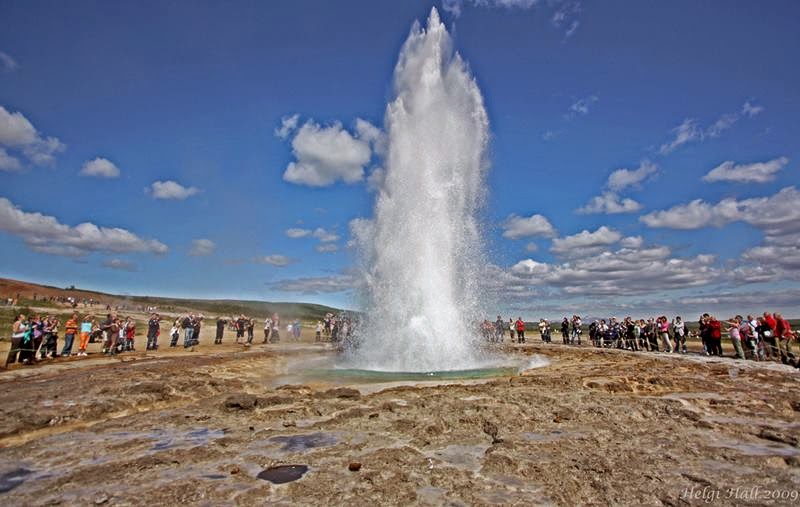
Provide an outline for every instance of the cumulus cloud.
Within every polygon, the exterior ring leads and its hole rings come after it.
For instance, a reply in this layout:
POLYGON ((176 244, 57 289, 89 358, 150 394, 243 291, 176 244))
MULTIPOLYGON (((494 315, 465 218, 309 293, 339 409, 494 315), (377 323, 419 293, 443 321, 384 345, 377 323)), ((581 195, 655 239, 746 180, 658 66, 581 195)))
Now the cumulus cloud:
POLYGON ((525 249, 527 252, 532 253, 538 251, 538 247, 539 248, 537 244, 532 242, 530 242, 526 244, 525 249))
POLYGON ((558 254, 568 254, 585 249, 591 249, 597 247, 604 247, 616 243, 622 236, 618 231, 611 229, 606 226, 601 226, 595 231, 584 230, 579 233, 561 238, 554 238, 552 244, 551 251, 558 254))
POLYGON ((318 240, 323 243, 334 242, 339 240, 340 236, 333 232, 327 230, 323 228, 318 228, 313 231, 312 236, 318 240))
POLYGON ((585 295, 608 296, 645 294, 657 290, 669 290, 706 285, 717 280, 720 274, 719 268, 715 267, 715 257, 710 255, 700 255, 690 258, 673 258, 668 247, 656 246, 647 248, 623 248, 615 251, 605 250, 595 255, 573 259, 564 263, 548 263, 527 259, 520 261, 510 268, 509 273, 523 286, 553 287, 564 295, 585 295))
POLYGON ((629 248, 636 249, 641 248, 644 242, 642 236, 631 236, 623 238, 620 242, 620 245, 625 248, 629 248))
POLYGON ((476 7, 485 8, 528 9, 541 5, 545 10, 553 12, 551 19, 552 26, 559 30, 564 31, 566 39, 573 35, 580 24, 578 17, 581 12, 581 3, 576 0, 559 0, 544 2, 540 0, 442 0, 442 9, 457 18, 461 16, 464 4, 471 4, 476 7))
POLYGON ((285 267, 298 261, 287 256, 275 254, 270 255, 253 257, 253 262, 257 264, 266 264, 271 265, 277 267, 285 267))
POLYGON ((547 130, 541 136, 543 141, 547 142, 552 140, 559 136, 562 132, 559 130, 547 130))
POLYGON ((21 170, 22 166, 20 162, 17 158, 10 155, 8 153, 4 148, 0 147, 0 171, 15 172, 21 170))
POLYGON ((547 218, 539 214, 535 214, 529 217, 522 217, 512 214, 506 220, 503 225, 503 237, 515 240, 524 237, 542 236, 547 237, 553 237, 558 234, 547 218))
POLYGON ((84 163, 79 175, 104 178, 116 178, 120 176, 120 171, 116 165, 107 159, 99 157, 84 163))
POLYGON ((208 256, 212 255, 216 247, 215 243, 208 239, 202 238, 193 240, 191 247, 189 251, 189 255, 194 256, 208 256))
POLYGON ((638 211, 642 208, 641 204, 630 198, 622 198, 618 193, 629 187, 637 187, 645 180, 658 171, 658 166, 645 158, 636 169, 619 168, 610 174, 605 185, 605 190, 601 195, 593 197, 587 204, 575 211, 581 214, 589 214, 600 213, 609 214, 630 213, 638 211))
POLYGON ((32 250, 43 253, 77 257, 93 252, 108 252, 117 253, 140 252, 158 254, 165 254, 168 250, 167 246, 155 239, 144 239, 125 229, 101 227, 89 222, 79 224, 73 227, 61 223, 54 217, 34 212, 26 212, 17 207, 6 198, 0 198, 0 230, 13 235, 21 237, 32 250))
POLYGON ((609 189, 617 192, 629 187, 637 186, 646 179, 657 172, 659 166, 646 159, 642 161, 637 169, 631 169, 623 168, 613 171, 609 176, 606 184, 609 189))
POLYGON ((0 148, 16 150, 24 155, 36 166, 53 165, 57 153, 64 151, 66 147, 61 141, 54 137, 43 137, 28 119, 20 112, 11 112, 0 105, 0 148))
POLYGON ((11 72, 16 70, 19 66, 15 59, 8 54, 0 50, 0 66, 7 72, 11 72))
POLYGON ((779 241, 784 236, 800 232, 800 193, 794 186, 784 188, 772 196, 739 200, 732 198, 726 198, 713 205, 699 199, 661 211, 656 211, 640 217, 640 221, 651 228, 696 229, 709 226, 720 227, 729 223, 739 221, 747 223, 764 231, 767 237, 773 241, 779 241))
POLYGON ((595 214, 600 213, 609 214, 630 213, 638 211, 643 207, 640 203, 630 198, 621 198, 616 192, 604 192, 602 195, 593 197, 587 204, 575 211, 581 214, 595 214))
POLYGON ((172 180, 168 180, 166 181, 157 181, 152 184, 149 190, 153 198, 167 200, 184 200, 193 195, 197 194, 200 190, 194 186, 186 187, 172 180))
POLYGON ((373 157, 373 150, 379 154, 385 152, 386 142, 385 134, 375 126, 360 118, 356 120, 355 135, 345 129, 339 121, 327 126, 322 126, 310 119, 297 130, 298 119, 296 115, 284 120, 280 129, 276 130, 277 137, 286 138, 293 134, 291 142, 292 150, 295 160, 289 163, 283 175, 283 179, 291 183, 316 187, 328 186, 340 181, 351 184, 363 181, 365 169, 373 157))
POLYGON ((132 272, 137 271, 137 267, 135 263, 125 260, 115 258, 103 261, 103 266, 110 269, 132 272))
POLYGON ((708 182, 729 181, 745 183, 765 183, 774 180, 778 172, 788 164, 789 160, 787 157, 780 157, 775 159, 764 162, 737 165, 732 161, 728 161, 724 162, 707 173, 702 179, 708 182))

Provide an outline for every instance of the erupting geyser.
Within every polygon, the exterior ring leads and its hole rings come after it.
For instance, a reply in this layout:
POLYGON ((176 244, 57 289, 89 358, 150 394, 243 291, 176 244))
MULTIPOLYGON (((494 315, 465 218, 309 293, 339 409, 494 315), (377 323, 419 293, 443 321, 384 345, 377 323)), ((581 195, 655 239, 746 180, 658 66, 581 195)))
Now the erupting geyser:
POLYGON ((358 222, 354 228, 362 255, 366 290, 366 320, 358 334, 357 347, 349 351, 349 363, 358 368, 389 371, 433 371, 470 369, 484 366, 478 343, 475 319, 484 313, 480 307, 479 271, 483 263, 483 251, 477 216, 484 197, 484 178, 487 168, 488 120, 480 91, 465 62, 453 49, 452 40, 436 10, 432 8, 426 30, 415 23, 401 51, 394 73, 394 100, 386 107, 385 122, 388 143, 385 159, 385 178, 377 195, 373 220, 358 222))

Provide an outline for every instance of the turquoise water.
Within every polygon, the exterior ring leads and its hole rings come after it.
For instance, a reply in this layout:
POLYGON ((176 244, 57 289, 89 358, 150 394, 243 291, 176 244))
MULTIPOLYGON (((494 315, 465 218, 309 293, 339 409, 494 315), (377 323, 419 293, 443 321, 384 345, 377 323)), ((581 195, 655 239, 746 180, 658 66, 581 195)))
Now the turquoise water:
POLYGON ((367 383, 373 382, 418 381, 461 380, 479 379, 517 375, 521 370, 519 366, 498 367, 474 369, 422 372, 393 372, 357 369, 333 368, 304 371, 304 376, 320 380, 342 380, 367 383))

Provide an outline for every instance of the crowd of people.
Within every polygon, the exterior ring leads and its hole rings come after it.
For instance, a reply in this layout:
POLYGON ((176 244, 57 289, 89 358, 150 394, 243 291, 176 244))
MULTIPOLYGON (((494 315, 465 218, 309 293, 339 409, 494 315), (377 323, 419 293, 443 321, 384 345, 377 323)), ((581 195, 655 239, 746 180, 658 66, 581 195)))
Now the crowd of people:
MULTIPOLYGON (((723 356, 722 341, 725 334, 729 339, 737 359, 776 360, 797 365, 799 361, 792 352, 792 342, 800 339, 798 332, 793 332, 789 321, 779 313, 764 312, 760 317, 736 315, 730 319, 721 321, 706 312, 691 329, 679 315, 671 320, 664 316, 645 319, 623 318, 598 319, 585 326, 580 316, 564 317, 558 328, 564 345, 581 345, 585 327, 591 344, 598 348, 614 348, 635 351, 678 353, 688 353, 687 339, 699 339, 704 355, 723 356)), ((506 322, 499 315, 494 323, 484 320, 479 326, 481 334, 487 342, 503 342, 506 331, 512 343, 525 343, 525 323, 522 318, 506 322)), ((539 319, 538 328, 542 342, 551 344, 553 327, 548 319, 539 319)))

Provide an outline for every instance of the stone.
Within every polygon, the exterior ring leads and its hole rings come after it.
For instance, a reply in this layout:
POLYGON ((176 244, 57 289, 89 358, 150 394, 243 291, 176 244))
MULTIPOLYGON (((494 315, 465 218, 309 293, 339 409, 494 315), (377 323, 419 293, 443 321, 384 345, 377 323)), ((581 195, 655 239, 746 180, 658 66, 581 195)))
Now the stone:
POLYGON ((359 471, 362 467, 362 464, 359 462, 355 462, 355 461, 349 463, 348 468, 349 471, 355 472, 359 471))

